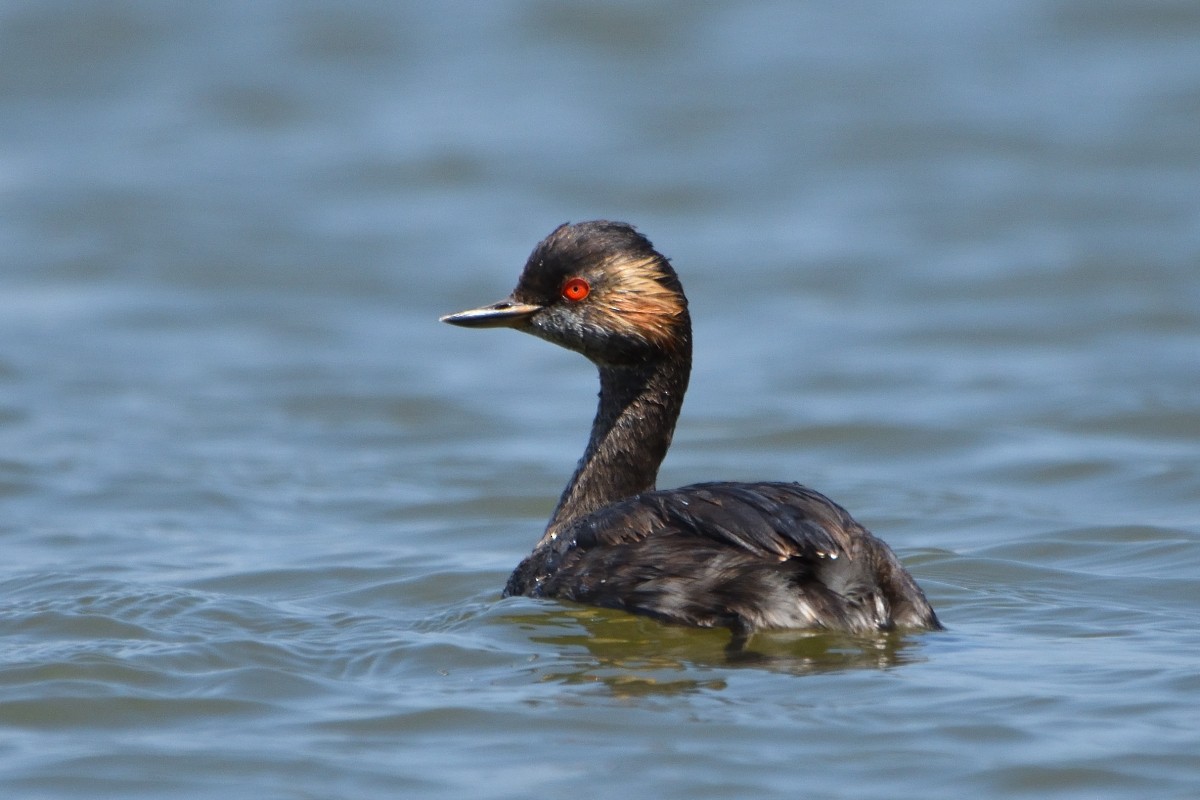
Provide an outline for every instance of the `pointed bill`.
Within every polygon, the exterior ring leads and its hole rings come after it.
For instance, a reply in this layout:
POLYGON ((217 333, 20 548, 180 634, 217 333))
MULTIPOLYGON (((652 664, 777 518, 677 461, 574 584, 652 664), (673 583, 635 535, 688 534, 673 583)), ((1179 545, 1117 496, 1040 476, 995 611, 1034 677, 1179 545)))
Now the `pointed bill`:
POLYGON ((522 303, 509 299, 490 305, 441 316, 440 321, 457 326, 473 328, 517 327, 542 308, 538 305, 522 303))

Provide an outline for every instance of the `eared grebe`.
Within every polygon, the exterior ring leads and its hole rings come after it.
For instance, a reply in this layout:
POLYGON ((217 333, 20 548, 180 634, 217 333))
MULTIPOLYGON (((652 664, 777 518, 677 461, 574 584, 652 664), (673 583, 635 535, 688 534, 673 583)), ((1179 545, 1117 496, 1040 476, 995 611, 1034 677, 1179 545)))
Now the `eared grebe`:
POLYGON ((465 327, 511 327, 586 355, 599 368, 599 405, 586 450, 532 553, 512 572, 503 595, 554 598, 619 609, 694 626, 731 628, 737 640, 756 630, 800 628, 859 632, 942 627, 923 593, 888 546, 855 521, 846 510, 821 494, 792 482, 707 482, 670 490, 655 490, 657 471, 668 449, 689 380, 692 341, 687 302, 674 269, 647 239, 626 223, 596 221, 561 225, 535 247, 511 296, 499 303, 442 317, 443 322, 465 327))

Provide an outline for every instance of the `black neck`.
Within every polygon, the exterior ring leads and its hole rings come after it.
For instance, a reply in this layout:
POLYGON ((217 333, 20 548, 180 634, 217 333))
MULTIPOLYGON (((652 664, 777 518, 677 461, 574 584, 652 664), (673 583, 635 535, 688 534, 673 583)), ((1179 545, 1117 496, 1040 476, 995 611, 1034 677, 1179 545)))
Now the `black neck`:
POLYGON ((572 520, 588 514, 613 502, 654 488, 659 467, 668 450, 687 386, 690 369, 690 348, 685 348, 671 357, 638 366, 601 366, 599 404, 588 445, 547 526, 546 536, 550 537, 572 520))

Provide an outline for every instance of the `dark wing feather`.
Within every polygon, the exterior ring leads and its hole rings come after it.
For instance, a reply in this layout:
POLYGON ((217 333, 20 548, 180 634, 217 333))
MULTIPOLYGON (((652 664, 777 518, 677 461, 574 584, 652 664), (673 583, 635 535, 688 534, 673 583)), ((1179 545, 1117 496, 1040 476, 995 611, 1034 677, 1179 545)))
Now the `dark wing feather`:
POLYGON ((573 539, 578 547, 636 541, 669 532, 684 534, 735 548, 755 556, 777 559, 853 556, 855 536, 865 531, 845 510, 821 494, 794 483, 704 483, 669 490, 648 492, 614 504, 574 524, 564 538, 573 539))

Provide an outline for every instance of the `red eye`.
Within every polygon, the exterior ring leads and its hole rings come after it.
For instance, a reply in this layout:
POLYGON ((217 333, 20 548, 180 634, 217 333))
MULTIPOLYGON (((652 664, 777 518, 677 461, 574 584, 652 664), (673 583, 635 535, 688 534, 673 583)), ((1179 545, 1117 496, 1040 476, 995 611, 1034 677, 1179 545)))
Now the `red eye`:
POLYGON ((590 292, 590 286, 586 280, 582 278, 576 277, 566 281, 562 288, 561 293, 564 298, 573 302, 578 302, 587 298, 590 292))

